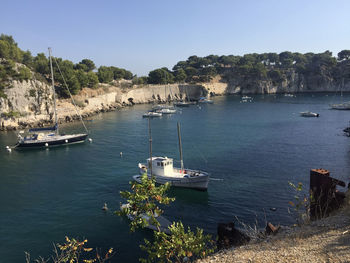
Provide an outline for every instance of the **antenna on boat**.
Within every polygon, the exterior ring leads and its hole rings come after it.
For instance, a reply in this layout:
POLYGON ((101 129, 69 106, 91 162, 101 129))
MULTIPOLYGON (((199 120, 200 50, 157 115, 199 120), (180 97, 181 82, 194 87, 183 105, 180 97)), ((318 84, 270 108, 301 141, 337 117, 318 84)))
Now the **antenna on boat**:
POLYGON ((179 143, 179 149, 180 157, 181 171, 185 170, 184 169, 183 160, 182 149, 181 136, 180 125, 178 121, 177 124, 178 137, 179 143))
POLYGON ((149 149, 150 159, 149 164, 151 178, 153 176, 152 169, 152 136, 151 131, 150 118, 148 118, 148 123, 149 139, 149 149))
POLYGON ((51 72, 51 76, 53 92, 54 108, 55 125, 55 133, 57 134, 59 133, 58 128, 58 124, 57 126, 58 121, 57 118, 56 101, 56 95, 54 83, 54 77, 52 63, 51 50, 50 46, 48 49, 49 53, 50 67, 51 72))

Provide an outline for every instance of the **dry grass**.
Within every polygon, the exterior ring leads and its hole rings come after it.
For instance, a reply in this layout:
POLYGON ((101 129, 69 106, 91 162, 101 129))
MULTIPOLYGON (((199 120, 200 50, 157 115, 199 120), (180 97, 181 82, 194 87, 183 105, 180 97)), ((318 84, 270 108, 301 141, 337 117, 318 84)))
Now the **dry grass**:
POLYGON ((227 262, 243 263, 244 262, 258 263, 269 262, 311 262, 350 263, 350 194, 348 193, 346 204, 343 208, 333 214, 329 217, 300 227, 292 228, 285 228, 278 235, 270 237, 268 239, 244 246, 238 248, 222 251, 201 261, 202 263, 227 262))

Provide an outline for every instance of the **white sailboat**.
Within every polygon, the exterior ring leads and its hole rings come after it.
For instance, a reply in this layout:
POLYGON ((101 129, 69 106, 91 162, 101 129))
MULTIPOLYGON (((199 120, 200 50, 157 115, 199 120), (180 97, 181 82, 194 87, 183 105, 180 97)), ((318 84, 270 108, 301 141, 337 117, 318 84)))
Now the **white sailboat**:
POLYGON ((344 102, 342 101, 343 99, 343 95, 342 91, 344 86, 344 78, 342 78, 342 86, 340 90, 341 95, 341 103, 335 104, 330 104, 331 109, 340 110, 350 110, 350 101, 344 102))
MULTIPOLYGON (((150 179, 153 175, 157 183, 161 184, 170 183, 170 185, 178 187, 191 188, 201 190, 207 190, 208 187, 209 175, 208 173, 203 171, 184 168, 183 161, 180 128, 179 122, 177 125, 179 141, 180 160, 181 166, 180 168, 173 167, 173 159, 166 157, 152 157, 152 154, 150 154, 150 158, 148 158, 146 163, 138 163, 139 170, 139 174, 132 177, 136 182, 141 182, 141 176, 146 174, 150 179)), ((152 148, 151 144, 152 140, 150 135, 150 153, 152 152, 152 148)))
MULTIPOLYGON (((28 134, 24 137, 20 134, 18 135, 19 139, 17 143, 14 147, 22 149, 24 148, 45 147, 55 146, 76 143, 84 142, 88 135, 86 127, 84 123, 83 123, 86 133, 76 134, 60 134, 59 131, 57 114, 56 103, 56 96, 54 82, 53 68, 52 65, 51 48, 49 48, 49 53, 51 76, 53 93, 54 109, 54 118, 55 124, 53 127, 41 128, 37 128, 29 129, 28 134)), ((83 122, 80 113, 79 115, 82 122, 83 122)), ((67 86, 68 92, 69 90, 67 86)))

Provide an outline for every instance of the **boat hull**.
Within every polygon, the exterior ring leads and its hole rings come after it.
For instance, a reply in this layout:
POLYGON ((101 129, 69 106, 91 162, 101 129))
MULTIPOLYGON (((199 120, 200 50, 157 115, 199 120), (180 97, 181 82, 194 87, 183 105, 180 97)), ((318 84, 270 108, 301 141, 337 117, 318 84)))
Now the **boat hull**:
MULTIPOLYGON (((209 179, 209 175, 205 175, 190 177, 179 178, 175 177, 171 177, 159 176, 155 175, 155 177, 156 183, 161 184, 169 183, 172 186, 177 187, 194 189, 203 191, 207 191, 209 179)), ((134 178, 133 179, 138 182, 141 182, 141 176, 143 175, 136 175, 132 177, 134 178)), ((148 173, 148 177, 150 178, 150 176, 148 173)))
POLYGON ((84 142, 88 135, 86 134, 76 134, 78 135, 60 136, 59 138, 55 138, 51 140, 38 140, 28 141, 18 142, 16 146, 16 148, 22 149, 37 148, 44 147, 48 147, 64 145, 84 142))

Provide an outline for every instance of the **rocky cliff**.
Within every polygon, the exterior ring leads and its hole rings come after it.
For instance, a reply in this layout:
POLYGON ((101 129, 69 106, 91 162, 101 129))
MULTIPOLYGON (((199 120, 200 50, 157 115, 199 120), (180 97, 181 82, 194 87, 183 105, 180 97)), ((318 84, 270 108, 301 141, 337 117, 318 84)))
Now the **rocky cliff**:
MULTIPOLYGON (((197 99, 202 96, 206 96, 208 92, 203 85, 182 85, 178 84, 168 85, 147 85, 124 88, 117 84, 111 85, 101 84, 98 89, 91 89, 85 88, 79 94, 74 96, 74 101, 80 114, 84 117, 90 116, 99 112, 111 111, 124 106, 130 106, 136 104, 156 102, 162 103, 184 99, 197 99)), ((36 126, 43 126, 52 122, 53 118, 53 92, 51 87, 46 83, 34 80, 28 81, 12 81, 8 87, 4 90, 4 96, 0 98, 0 111, 1 115, 0 119, 1 129, 6 130, 36 126)), ((59 122, 71 121, 79 118, 78 113, 73 104, 71 99, 59 99, 57 102, 57 111, 59 122)))
MULTIPOLYGON (((279 79, 275 80, 243 76, 232 73, 226 74, 224 78, 218 77, 209 82, 196 85, 186 84, 148 85, 133 86, 130 82, 115 82, 110 85, 102 84, 96 89, 85 88, 74 98, 80 113, 85 117, 101 112, 113 110, 125 106, 137 104, 154 102, 161 103, 185 99, 195 100, 208 94, 215 95, 238 94, 264 94, 306 92, 326 92, 339 91, 340 83, 336 80, 326 71, 319 74, 301 74, 292 69, 286 71, 279 79)), ((46 125, 52 123, 53 113, 53 94, 52 89, 45 81, 33 80, 14 80, 9 82, 0 95, 0 129, 4 130, 46 125)), ((58 118, 60 122, 78 119, 78 115, 70 99, 59 99, 57 103, 58 118)), ((350 91, 350 81, 344 81, 343 91, 350 91)))

